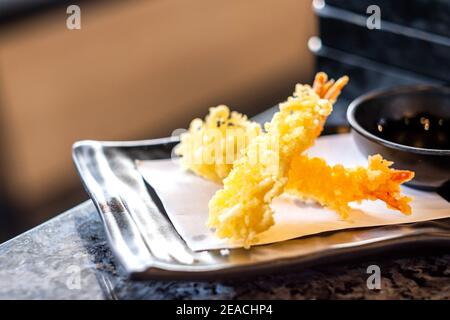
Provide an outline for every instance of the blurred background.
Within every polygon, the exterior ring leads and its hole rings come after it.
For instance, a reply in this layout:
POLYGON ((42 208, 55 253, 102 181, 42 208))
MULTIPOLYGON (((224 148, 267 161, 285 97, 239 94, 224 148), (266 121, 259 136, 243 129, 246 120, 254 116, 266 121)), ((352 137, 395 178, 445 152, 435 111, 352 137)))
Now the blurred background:
POLYGON ((186 128, 192 118, 206 115, 208 107, 224 103, 239 111, 254 115, 272 106, 289 95, 298 81, 309 80, 314 69, 313 58, 306 45, 308 38, 315 33, 316 25, 310 1, 280 0, 275 4, 273 0, 202 0, 52 1, 0 0, 1 23, 0 30, 0 168, 1 182, 0 241, 38 224, 86 199, 71 160, 71 145, 79 139, 120 140, 166 137, 176 128, 186 128), (66 9, 69 4, 78 4, 81 10, 81 30, 66 29, 66 9))
POLYGON ((176 128, 186 128, 192 118, 205 116, 208 107, 223 104, 252 116, 264 112, 265 118, 275 111, 275 105, 291 94, 297 82, 310 82, 316 70, 324 70, 334 77, 349 74, 351 81, 328 123, 328 129, 346 130, 345 109, 353 98, 372 89, 408 83, 439 83, 450 81, 450 0, 314 0, 194 0, 102 0, 80 1, 48 0, 0 0, 0 242, 36 225, 87 199, 71 161, 71 145, 81 139, 120 140, 166 137, 176 128), (74 4, 81 8, 81 30, 70 30, 66 27, 67 7, 74 4), (377 4, 381 10, 381 30, 369 30, 366 25, 368 5, 377 4))

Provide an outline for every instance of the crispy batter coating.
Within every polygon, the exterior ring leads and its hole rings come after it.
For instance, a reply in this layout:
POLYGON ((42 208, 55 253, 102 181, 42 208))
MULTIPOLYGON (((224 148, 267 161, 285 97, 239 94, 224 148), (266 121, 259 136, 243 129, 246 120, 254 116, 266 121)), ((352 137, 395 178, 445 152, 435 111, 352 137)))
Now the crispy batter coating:
POLYGON ((229 108, 224 105, 210 108, 209 112, 204 121, 198 118, 193 120, 190 125, 188 132, 182 134, 180 144, 175 148, 175 153, 181 156, 181 164, 184 168, 192 171, 198 175, 210 180, 220 183, 228 175, 232 168, 234 162, 239 155, 242 149, 246 147, 251 139, 260 134, 261 130, 261 126, 257 123, 248 120, 246 116, 234 111, 230 112, 229 108))
POLYGON ((257 234, 266 230, 274 224, 273 213, 270 204, 273 198, 281 194, 287 181, 287 173, 294 155, 299 154, 311 146, 322 131, 325 120, 332 111, 332 105, 328 100, 320 98, 310 86, 297 85, 294 95, 280 105, 280 111, 276 113, 271 121, 265 125, 266 131, 251 141, 244 151, 241 157, 237 159, 230 174, 224 180, 223 189, 218 191, 209 202, 209 218, 208 225, 216 230, 217 235, 222 238, 228 238, 233 241, 241 242, 248 247, 252 242, 257 234))
POLYGON ((301 153, 311 146, 322 131, 325 120, 331 112, 333 104, 348 81, 346 76, 335 81, 323 73, 317 73, 312 87, 305 85, 297 85, 293 96, 280 105, 280 112, 276 113, 270 123, 266 123, 264 134, 258 124, 249 121, 246 117, 223 106, 212 108, 204 121, 196 119, 191 122, 189 132, 182 135, 177 151, 182 156, 182 165, 199 175, 211 180, 224 183, 224 187, 216 193, 209 203, 209 226, 216 229, 217 235, 250 246, 258 233, 265 231, 273 225, 273 213, 270 207, 271 200, 285 191, 301 198, 310 198, 338 212, 345 219, 350 211, 349 202, 381 199, 389 207, 407 214, 411 213, 410 198, 400 195, 400 184, 413 179, 414 173, 409 171, 390 169, 392 163, 377 155, 369 158, 368 167, 345 168, 341 165, 329 166, 323 159, 307 157, 301 153), (235 136, 241 136, 244 132, 245 139, 238 140, 235 136))
POLYGON ((322 158, 311 158, 305 155, 301 155, 293 158, 288 176, 288 181, 285 191, 301 198, 311 198, 323 205, 338 212, 343 219, 347 218, 351 209, 348 203, 356 201, 380 199, 386 203, 388 207, 400 211, 405 214, 411 214, 411 208, 409 204, 411 198, 401 195, 399 185, 414 178, 414 172, 403 170, 397 170, 390 168, 392 162, 386 161, 379 155, 368 157, 368 167, 345 168, 341 165, 329 166, 322 158))

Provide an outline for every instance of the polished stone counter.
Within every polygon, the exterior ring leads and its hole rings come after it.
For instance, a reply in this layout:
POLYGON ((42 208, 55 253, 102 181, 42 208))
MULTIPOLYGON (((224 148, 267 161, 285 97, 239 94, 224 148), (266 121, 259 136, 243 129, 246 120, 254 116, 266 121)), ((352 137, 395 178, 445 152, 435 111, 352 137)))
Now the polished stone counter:
POLYGON ((88 201, 25 233, 7 242, 0 245, 0 299, 272 299, 403 299, 419 298, 424 299, 450 299, 450 249, 430 250, 420 250, 415 257, 395 253, 382 257, 371 257, 365 260, 343 262, 337 265, 333 264, 276 275, 266 275, 251 279, 214 282, 195 282, 161 281, 135 282, 128 280, 123 270, 115 264, 114 258, 106 243, 105 234, 99 217, 93 205, 88 201), (381 290, 368 290, 366 283, 368 275, 366 271, 367 267, 375 263, 381 268, 381 290))

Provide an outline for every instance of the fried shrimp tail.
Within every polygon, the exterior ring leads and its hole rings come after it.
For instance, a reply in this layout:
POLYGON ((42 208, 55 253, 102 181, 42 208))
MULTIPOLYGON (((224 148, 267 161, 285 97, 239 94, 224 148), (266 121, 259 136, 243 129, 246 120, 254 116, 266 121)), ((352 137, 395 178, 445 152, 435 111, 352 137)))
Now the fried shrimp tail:
POLYGON ((313 85, 313 90, 318 94, 320 98, 326 99, 330 101, 330 103, 334 104, 337 98, 340 94, 343 88, 344 88, 350 79, 346 76, 339 78, 335 83, 334 79, 328 80, 328 76, 323 72, 319 72, 316 76, 313 85))
POLYGON ((326 73, 322 72, 318 72, 315 77, 312 88, 319 96, 319 97, 323 97, 322 92, 323 89, 328 80, 328 76, 326 73))
POLYGON ((328 100, 320 98, 313 88, 306 85, 297 85, 294 95, 280 105, 280 111, 275 114, 270 122, 265 125, 266 132, 259 135, 245 148, 241 157, 236 160, 230 173, 224 180, 223 189, 218 191, 209 202, 209 216, 208 225, 216 230, 216 234, 220 237, 243 243, 246 247, 250 246, 257 234, 266 230, 274 224, 273 213, 270 204, 274 198, 283 192, 291 162, 294 156, 301 153, 312 145, 321 132, 325 121, 332 110, 332 105, 328 100))
POLYGON ((305 155, 301 155, 294 158, 290 167, 286 192, 302 198, 314 199, 322 205, 338 212, 343 219, 347 218, 351 209, 349 203, 354 201, 359 202, 363 200, 383 200, 389 208, 397 210, 405 214, 411 214, 411 208, 409 204, 411 198, 401 195, 400 188, 401 184, 410 180, 414 177, 414 172, 403 170, 397 170, 390 168, 393 163, 385 160, 379 155, 369 157, 367 167, 346 168, 341 165, 329 166, 322 158, 311 158, 305 155))

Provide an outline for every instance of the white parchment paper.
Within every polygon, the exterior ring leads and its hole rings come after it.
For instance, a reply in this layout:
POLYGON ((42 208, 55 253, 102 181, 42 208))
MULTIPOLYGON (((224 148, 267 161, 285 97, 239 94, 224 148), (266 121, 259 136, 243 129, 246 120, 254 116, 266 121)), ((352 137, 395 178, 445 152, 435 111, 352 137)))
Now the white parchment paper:
MULTIPOLYGON (((270 229, 259 236, 258 244, 266 244, 329 231, 351 228, 398 224, 437 219, 450 217, 450 203, 435 193, 419 191, 406 187, 402 187, 404 194, 414 197, 412 204, 413 214, 408 216, 387 208, 382 201, 365 201, 360 204, 351 205, 354 209, 348 221, 340 220, 338 214, 313 203, 305 203, 287 196, 282 196, 274 200, 272 207, 275 212, 275 225, 270 229)), ((208 214, 208 202, 213 195, 221 186, 182 170, 177 162, 173 160, 153 160, 151 161, 137 161, 138 168, 145 180, 156 192, 160 198, 168 215, 176 229, 192 250, 197 251, 226 248, 234 248, 238 246, 216 237, 213 231, 206 226, 208 214)), ((340 163, 346 166, 365 165, 368 160, 361 156, 349 134, 329 136, 319 138, 314 146, 308 151, 308 155, 324 157, 330 165, 340 163)))

